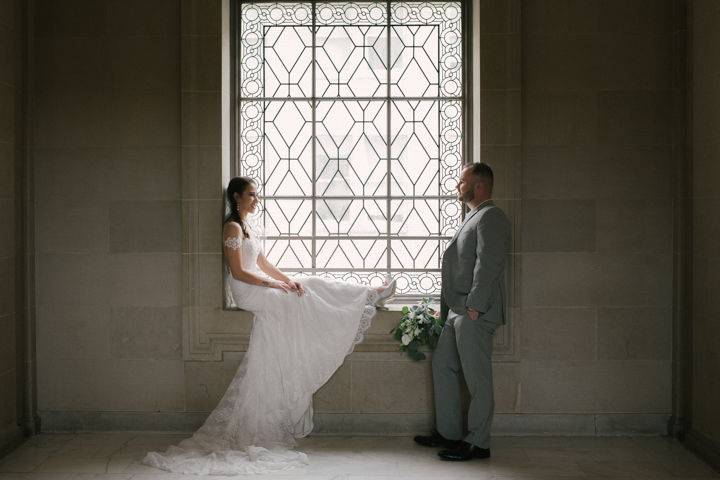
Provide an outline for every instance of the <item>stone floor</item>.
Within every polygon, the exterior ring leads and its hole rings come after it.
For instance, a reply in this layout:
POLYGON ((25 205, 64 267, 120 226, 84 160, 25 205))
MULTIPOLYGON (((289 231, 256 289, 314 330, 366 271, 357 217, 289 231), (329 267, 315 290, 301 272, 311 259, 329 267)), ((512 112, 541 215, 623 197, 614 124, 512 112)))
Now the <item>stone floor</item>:
MULTIPOLYGON (((656 437, 497 437, 493 439, 492 459, 459 463, 446 463, 436 458, 434 450, 416 446, 409 437, 331 437, 317 436, 302 440, 300 449, 309 455, 310 466, 284 473, 254 477, 262 480, 275 479, 295 480, 308 479, 360 480, 409 479, 445 480, 456 479, 595 479, 720 479, 718 474, 675 441, 656 437)), ((140 460, 148 450, 162 450, 186 437, 181 435, 138 433, 98 433, 94 434, 43 434, 30 439, 16 450, 0 460, 0 480, 186 480, 193 477, 166 473, 140 464, 140 460)), ((224 477, 209 477, 213 480, 224 477)))

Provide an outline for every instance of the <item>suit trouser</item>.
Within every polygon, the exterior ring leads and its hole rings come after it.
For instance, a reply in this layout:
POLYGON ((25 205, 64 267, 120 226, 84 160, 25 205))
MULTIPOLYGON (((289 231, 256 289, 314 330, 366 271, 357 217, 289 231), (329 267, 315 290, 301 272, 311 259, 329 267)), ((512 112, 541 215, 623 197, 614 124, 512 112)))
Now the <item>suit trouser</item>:
POLYGON ((464 376, 471 398, 468 413, 468 434, 463 440, 483 448, 489 448, 491 427, 494 407, 491 354, 493 341, 494 328, 480 319, 473 321, 465 314, 459 315, 450 311, 432 358, 432 364, 437 431, 445 438, 456 440, 463 438, 464 427, 461 400, 461 388, 460 375, 464 376))

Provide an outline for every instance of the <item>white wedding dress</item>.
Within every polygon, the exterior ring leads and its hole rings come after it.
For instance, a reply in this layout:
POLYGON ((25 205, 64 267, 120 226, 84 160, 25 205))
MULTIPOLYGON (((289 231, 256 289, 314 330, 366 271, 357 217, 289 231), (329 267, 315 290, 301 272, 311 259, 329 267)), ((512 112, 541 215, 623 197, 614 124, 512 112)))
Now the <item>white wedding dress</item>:
MULTIPOLYGON (((312 395, 327 381, 362 338, 375 313, 376 291, 368 287, 316 277, 303 279, 305 294, 300 296, 277 289, 253 285, 233 279, 226 265, 226 292, 228 303, 253 312, 255 316, 249 347, 230 385, 216 408, 195 435, 162 452, 149 452, 143 460, 144 464, 176 473, 204 475, 231 475, 280 471, 306 465, 309 461, 304 453, 293 450, 295 438, 304 437, 312 431, 312 395)), ((230 238, 225 242, 228 247, 242 249, 243 265, 253 265, 252 274, 267 277, 257 266, 256 261, 261 250, 260 240, 251 232, 250 239, 230 238)))

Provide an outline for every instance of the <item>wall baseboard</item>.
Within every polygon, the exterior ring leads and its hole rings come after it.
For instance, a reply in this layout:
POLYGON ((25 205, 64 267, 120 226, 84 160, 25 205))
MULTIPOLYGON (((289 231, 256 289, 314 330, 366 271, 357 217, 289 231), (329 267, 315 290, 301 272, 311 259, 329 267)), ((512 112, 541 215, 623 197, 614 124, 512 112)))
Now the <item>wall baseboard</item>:
POLYGON ((691 428, 684 434, 683 443, 688 449, 692 451, 708 463, 711 467, 720 472, 720 443, 714 441, 705 435, 691 428))
MULTIPOLYGON (((492 434, 500 436, 514 436, 527 435, 531 436, 554 435, 564 436, 666 435, 669 414, 495 414, 492 434)), ((202 424, 207 416, 207 412, 103 412, 81 411, 41 411, 42 432, 111 431, 193 432, 202 424)), ((316 413, 314 417, 315 426, 313 435, 409 435, 428 432, 433 424, 433 415, 428 413, 316 413)))

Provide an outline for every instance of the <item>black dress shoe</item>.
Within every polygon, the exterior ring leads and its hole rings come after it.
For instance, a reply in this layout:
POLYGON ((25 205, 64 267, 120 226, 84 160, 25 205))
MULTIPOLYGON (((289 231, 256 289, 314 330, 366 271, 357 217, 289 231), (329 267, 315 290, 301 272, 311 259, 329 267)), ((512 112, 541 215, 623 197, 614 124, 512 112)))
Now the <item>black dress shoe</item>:
POLYGON ((448 449, 452 449, 457 447, 461 441, 459 440, 450 440, 445 438, 441 435, 434 429, 429 436, 424 436, 420 435, 414 437, 414 441, 418 444, 422 446, 429 447, 442 447, 448 449))
POLYGON ((484 459, 490 457, 490 450, 481 448, 477 446, 464 441, 461 441, 457 447, 440 451, 438 454, 441 459, 447 461, 465 461, 473 459, 484 459))

